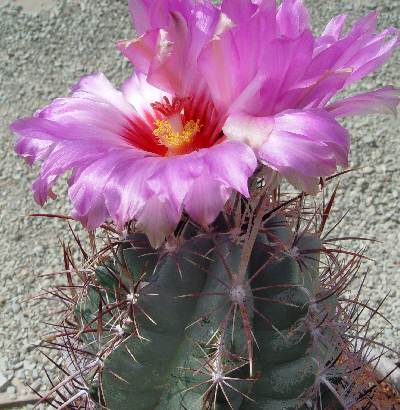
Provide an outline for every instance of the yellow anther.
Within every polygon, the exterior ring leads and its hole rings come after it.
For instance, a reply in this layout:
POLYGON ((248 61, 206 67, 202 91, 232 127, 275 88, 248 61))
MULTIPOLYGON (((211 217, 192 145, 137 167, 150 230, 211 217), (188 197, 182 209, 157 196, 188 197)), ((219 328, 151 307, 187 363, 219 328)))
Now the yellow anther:
POLYGON ((153 134, 158 138, 160 143, 165 146, 172 150, 178 150, 182 148, 193 141, 194 137, 200 130, 202 126, 200 123, 200 120, 195 121, 191 120, 185 123, 180 132, 176 131, 176 126, 173 128, 170 120, 156 120, 155 123, 156 128, 154 129, 153 134))

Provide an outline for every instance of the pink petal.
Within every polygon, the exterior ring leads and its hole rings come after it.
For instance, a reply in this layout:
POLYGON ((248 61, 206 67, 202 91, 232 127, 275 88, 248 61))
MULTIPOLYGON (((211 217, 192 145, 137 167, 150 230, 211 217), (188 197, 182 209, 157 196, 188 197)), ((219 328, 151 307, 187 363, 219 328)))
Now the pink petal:
POLYGON ((117 225, 122 227, 127 222, 137 217, 143 209, 147 201, 153 194, 147 185, 147 181, 157 169, 163 158, 151 157, 138 158, 133 160, 126 156, 123 160, 119 160, 112 173, 109 177, 104 188, 104 195, 106 206, 112 218, 117 225))
MULTIPOLYGON (((214 197, 213 187, 219 186, 218 191, 235 190, 249 197, 247 182, 249 177, 253 174, 257 165, 256 159, 251 149, 245 145, 235 142, 224 142, 211 147, 188 154, 170 158, 160 158, 157 168, 151 177, 147 179, 147 186, 152 193, 174 205, 178 212, 184 202, 186 207, 188 192, 200 189, 208 192, 207 196, 214 197), (193 187, 201 181, 205 182, 204 175, 208 175, 208 181, 204 187, 193 187)), ((198 207, 195 215, 199 218, 198 207)), ((204 221, 209 219, 204 216, 204 221)), ((190 210, 186 209, 191 216, 190 210)))
POLYGON ((296 38, 302 34, 306 30, 310 30, 309 19, 309 15, 307 10, 304 5, 302 0, 283 0, 282 4, 279 8, 277 14, 278 31, 281 36, 285 36, 291 38, 296 38))
POLYGON ((191 188, 195 180, 203 171, 204 168, 203 153, 207 150, 203 150, 199 153, 195 152, 189 154, 166 158, 160 158, 156 169, 146 183, 152 194, 155 194, 159 197, 170 202, 176 210, 180 209, 187 193, 191 188))
POLYGON ((238 141, 247 144, 257 150, 263 145, 266 139, 273 129, 274 125, 273 118, 267 117, 256 117, 245 114, 234 114, 229 116, 224 125, 223 131, 230 141, 238 141))
POLYGON ((247 22, 251 17, 257 10, 257 5, 250 0, 224 0, 221 6, 221 10, 226 14, 236 23, 247 22))
POLYGON ((146 119, 147 115, 152 111, 151 104, 157 102, 162 101, 163 97, 168 97, 171 101, 173 96, 153 86, 147 82, 147 78, 144 74, 135 72, 122 84, 122 92, 124 97, 136 111, 141 118, 146 119))
POLYGON ((201 72, 205 79, 212 96, 213 100, 217 107, 221 107, 221 110, 226 110, 229 106, 239 94, 238 88, 242 84, 238 84, 237 77, 240 72, 240 57, 236 42, 231 30, 214 39, 204 48, 199 58, 199 65, 201 72))
POLYGON ((41 168, 39 177, 35 181, 32 186, 32 188, 36 202, 43 206, 47 200, 51 189, 57 181, 59 176, 69 170, 72 170, 77 167, 86 167, 100 155, 102 155, 101 149, 95 150, 88 144, 82 143, 78 144, 69 142, 65 142, 63 145, 57 145, 45 159, 41 168))
POLYGON ((171 208, 171 204, 167 201, 163 200, 156 195, 147 200, 142 212, 140 214, 137 221, 137 227, 146 233, 150 243, 155 248, 161 246, 167 236, 173 232, 181 216, 180 212, 177 212, 171 208))
MULTIPOLYGON (((239 97, 243 99, 243 93, 249 93, 248 88, 261 68, 265 65, 264 53, 268 50, 270 46, 260 49, 259 42, 266 44, 276 36, 275 27, 275 3, 271 1, 262 1, 258 7, 257 11, 251 16, 249 21, 242 21, 230 29, 214 37, 203 49, 198 61, 201 73, 207 83, 214 102, 221 111, 225 111, 234 103, 238 105, 236 101, 239 97), (251 38, 251 43, 247 40, 251 38)), ((263 72, 260 76, 265 78, 267 74, 263 72)))
POLYGON ((139 38, 131 40, 121 40, 117 41, 116 45, 118 49, 135 67, 138 72, 147 73, 152 61, 157 55, 157 49, 160 36, 160 29, 155 29, 144 34, 139 38))
POLYGON ((357 53, 364 43, 370 38, 371 34, 375 31, 376 27, 377 14, 372 12, 358 20, 354 23, 351 30, 345 37, 341 38, 334 42, 327 48, 323 49, 322 51, 317 49, 312 62, 309 66, 305 78, 315 78, 322 75, 328 70, 343 68, 346 68, 346 62, 356 53, 357 53))
MULTIPOLYGON (((87 219, 94 220, 102 219, 98 217, 93 216, 101 211, 101 215, 109 215, 105 202, 105 194, 107 185, 110 179, 115 173, 118 166, 122 163, 126 164, 129 160, 130 164, 143 157, 144 153, 139 151, 125 150, 116 150, 100 155, 91 163, 85 167, 79 169, 70 181, 69 197, 73 205, 73 213, 76 218, 80 220, 86 225, 88 224, 87 219), (102 207, 99 206, 102 202, 102 207)), ((92 226, 91 224, 91 228, 99 226, 92 226)), ((104 222, 104 218, 100 223, 104 222)))
POLYGON ((187 57, 187 50, 190 43, 190 34, 188 24, 182 15, 177 12, 171 12, 170 19, 170 24, 167 31, 161 31, 159 37, 156 57, 152 61, 148 73, 148 81, 155 86, 174 94, 183 95, 187 95, 186 92, 190 90, 190 85, 186 84, 187 78, 191 79, 187 72, 187 66, 182 63, 187 57))
POLYGON ((294 88, 283 94, 277 103, 274 108, 274 115, 289 108, 323 108, 330 99, 345 86, 346 81, 351 74, 351 72, 343 70, 339 70, 335 72, 328 72, 323 77, 319 78, 315 81, 302 83, 297 84, 299 88, 294 88))
POLYGON ((345 22, 346 22, 347 16, 346 14, 344 14, 333 17, 326 27, 323 33, 320 37, 316 38, 316 44, 315 42, 316 49, 320 52, 334 42, 338 41, 341 37, 345 22))
POLYGON ((327 25, 322 35, 322 37, 328 37, 335 41, 336 41, 341 37, 345 22, 346 22, 347 16, 346 14, 342 14, 337 16, 333 17, 327 25))
POLYGON ((371 92, 362 93, 348 98, 337 101, 337 102, 326 107, 332 116, 337 117, 342 117, 352 115, 370 113, 387 113, 397 115, 397 106, 400 100, 400 94, 399 90, 391 86, 388 86, 371 92))
POLYGON ((155 0, 129 0, 129 7, 132 18, 134 23, 134 27, 137 32, 141 35, 151 27, 151 15, 150 17, 151 7, 155 0))
POLYGON ((54 147, 52 141, 49 141, 37 139, 32 139, 28 137, 20 137, 17 141, 14 148, 16 153, 20 156, 24 158, 28 165, 33 165, 36 161, 45 159, 54 147))
POLYGON ((135 66, 137 70, 148 75, 148 81, 155 86, 175 95, 184 96, 190 95, 199 85, 199 76, 197 66, 197 58, 203 47, 213 36, 217 26, 220 14, 220 10, 207 2, 189 2, 177 0, 159 0, 150 2, 134 1, 131 4, 132 15, 137 8, 138 16, 143 15, 145 22, 141 27, 146 29, 138 39, 130 41, 119 41, 116 46, 135 66))
POLYGON ((209 173, 219 182, 239 192, 244 196, 249 197, 248 184, 248 179, 254 172, 257 166, 257 159, 249 146, 234 141, 227 141, 212 147, 204 152, 204 160, 207 165, 209 173))
POLYGON ((43 162, 39 176, 33 185, 34 197, 38 203, 43 204, 47 199, 52 187, 60 175, 69 170, 77 174, 95 161, 107 155, 113 150, 122 148, 128 152, 138 152, 122 135, 125 128, 136 117, 136 111, 124 98, 121 92, 114 89, 109 81, 101 74, 95 74, 81 79, 73 89, 70 97, 57 99, 49 105, 36 113, 34 117, 19 120, 11 125, 11 130, 20 136, 15 148, 17 153, 32 162, 38 159, 43 162))
POLYGON ((213 179, 213 176, 206 172, 205 172, 196 179, 185 199, 185 208, 190 216, 198 223, 205 227, 214 221, 223 208, 230 195, 231 189, 225 185, 213 179))
POLYGON ((276 112, 276 107, 285 92, 295 87, 296 83, 303 77, 311 61, 314 41, 311 32, 306 30, 296 39, 283 38, 272 41, 265 50, 261 67, 266 76, 265 82, 260 92, 262 104, 260 111, 256 114, 261 116, 270 115, 276 112))
POLYGON ((353 68, 353 73, 346 84, 349 84, 355 82, 363 78, 384 64, 393 54, 393 53, 399 44, 399 32, 392 28, 386 30, 381 34, 377 36, 368 44, 362 48, 358 54, 353 57, 353 59, 348 62, 347 65, 353 68))
POLYGON ((346 166, 349 148, 349 137, 347 131, 341 126, 327 113, 321 110, 307 110, 301 111, 289 110, 273 117, 253 117, 242 114, 229 117, 224 127, 224 133, 228 138, 247 142, 255 148, 261 161, 287 178, 298 187, 302 186, 303 190, 310 190, 314 192, 315 182, 321 176, 328 176, 335 172, 337 165, 346 166))
MULTIPOLYGON (((94 74, 82 77, 81 79, 72 89, 71 97, 90 99, 94 101, 109 104, 121 113, 128 117, 135 113, 123 97, 122 93, 113 86, 103 73, 94 74)), ((44 117, 48 119, 52 119, 47 112, 42 111, 44 117)))
POLYGON ((328 70, 336 70, 343 69, 352 70, 352 74, 348 79, 346 85, 359 80, 378 68, 388 60, 399 43, 399 35, 398 31, 392 28, 386 29, 381 34, 376 34, 377 13, 373 12, 355 22, 347 35, 336 40, 332 39, 330 45, 326 44, 322 47, 316 48, 313 61, 307 71, 306 78, 314 78, 321 75, 328 70))

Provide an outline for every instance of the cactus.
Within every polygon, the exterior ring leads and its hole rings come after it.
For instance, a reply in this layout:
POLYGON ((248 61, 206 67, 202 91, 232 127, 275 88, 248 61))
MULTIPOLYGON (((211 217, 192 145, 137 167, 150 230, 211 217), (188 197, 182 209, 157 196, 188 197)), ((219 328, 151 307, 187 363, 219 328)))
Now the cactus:
POLYGON ((83 249, 83 244, 74 232, 74 237, 82 253, 82 268, 78 268, 70 248, 63 248, 69 295, 62 286, 50 293, 58 296, 66 306, 64 320, 56 326, 54 347, 66 351, 67 357, 63 370, 68 376, 39 401, 57 407, 121 410, 128 409, 250 410, 291 409, 339 410, 356 408, 357 403, 371 399, 371 386, 359 377, 365 368, 362 357, 370 342, 364 331, 370 325, 360 319, 366 306, 356 297, 353 301, 342 295, 360 266, 363 255, 334 246, 325 228, 336 193, 320 211, 310 212, 302 194, 285 202, 279 197, 257 197, 250 202, 239 201, 227 208, 207 232, 184 218, 170 241, 155 251, 144 234, 127 229, 121 238, 111 225, 103 226, 103 236, 90 234, 91 253, 83 249), (362 340, 358 350, 352 347, 352 340, 362 340))
MULTIPOLYGON (((211 233, 193 232, 189 235, 183 236, 169 249, 153 250, 143 234, 133 233, 115 242, 115 251, 96 259, 93 273, 88 275, 82 293, 70 304, 76 332, 68 332, 68 350, 88 359, 81 362, 78 370, 83 377, 80 391, 87 401, 84 407, 93 408, 104 406, 112 410, 137 409, 177 410, 228 409, 252 410, 326 408, 339 409, 348 408, 339 392, 344 372, 336 362, 344 349, 338 326, 343 317, 337 316, 339 291, 332 289, 321 273, 320 258, 326 252, 317 232, 311 233, 306 229, 300 232, 290 228, 292 219, 277 214, 268 217, 260 225, 241 222, 242 230, 238 231, 221 223, 211 233)), ((332 272, 325 267, 325 275, 332 279, 332 272)), ((58 335, 65 340, 66 333, 58 335)))

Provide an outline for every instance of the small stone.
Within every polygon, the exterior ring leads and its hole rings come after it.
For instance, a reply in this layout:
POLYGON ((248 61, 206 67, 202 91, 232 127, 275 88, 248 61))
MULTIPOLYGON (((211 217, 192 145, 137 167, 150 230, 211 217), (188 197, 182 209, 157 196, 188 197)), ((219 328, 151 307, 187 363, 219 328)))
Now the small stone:
POLYGON ((27 360, 24 360, 24 362, 23 366, 25 370, 33 370, 36 366, 35 364, 27 360))
POLYGON ((15 302, 13 304, 12 302, 11 309, 14 314, 15 314, 19 313, 21 309, 21 307, 19 303, 15 302))
POLYGON ((4 374, 0 372, 0 392, 4 392, 7 388, 9 384, 11 379, 4 374))
POLYGON ((15 370, 19 370, 19 369, 23 368, 24 364, 25 363, 21 361, 19 362, 11 362, 9 365, 9 369, 15 370))
POLYGON ((11 396, 16 394, 16 390, 17 391, 15 386, 11 385, 12 386, 8 386, 6 390, 6 392, 8 395, 12 395, 11 396))
POLYGON ((23 380, 25 377, 25 372, 23 368, 18 370, 15 373, 15 377, 16 377, 21 380, 23 380))
POLYGON ((40 390, 40 389, 42 385, 41 381, 39 380, 35 380, 30 386, 32 390, 36 391, 40 390))

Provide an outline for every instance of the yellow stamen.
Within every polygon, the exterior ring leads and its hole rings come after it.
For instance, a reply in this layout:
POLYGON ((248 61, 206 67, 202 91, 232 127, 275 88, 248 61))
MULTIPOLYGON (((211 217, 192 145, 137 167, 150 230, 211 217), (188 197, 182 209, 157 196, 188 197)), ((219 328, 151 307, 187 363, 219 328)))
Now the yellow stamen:
POLYGON ((167 119, 168 120, 156 120, 155 123, 156 129, 152 132, 158 138, 160 143, 165 146, 172 150, 178 150, 182 148, 193 141, 194 137, 200 130, 202 126, 200 123, 200 120, 195 121, 191 120, 185 123, 185 124, 179 132, 176 125, 174 127, 171 125, 171 121, 167 119))

